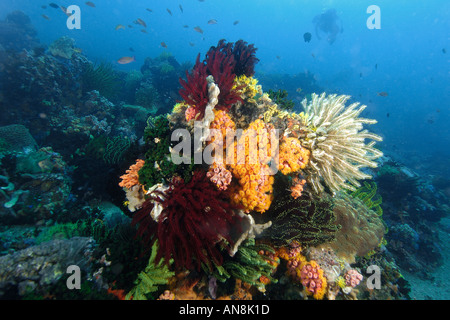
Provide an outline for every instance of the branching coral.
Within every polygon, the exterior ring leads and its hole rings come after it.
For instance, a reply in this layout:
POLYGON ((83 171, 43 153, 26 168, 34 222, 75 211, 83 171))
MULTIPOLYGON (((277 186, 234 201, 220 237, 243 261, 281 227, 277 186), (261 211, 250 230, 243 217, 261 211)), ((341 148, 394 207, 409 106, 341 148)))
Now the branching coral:
POLYGON ((362 167, 376 167, 377 163, 374 160, 382 156, 382 152, 374 148, 375 141, 382 141, 381 137, 362 129, 364 124, 373 124, 377 121, 358 117, 366 107, 365 104, 358 108, 359 103, 354 103, 345 108, 345 103, 351 97, 343 95, 339 96, 335 94, 328 96, 324 93, 319 96, 312 93, 312 101, 308 104, 306 99, 301 102, 308 117, 306 123, 307 127, 305 135, 300 138, 302 145, 310 149, 311 153, 310 163, 306 169, 308 176, 308 181, 316 193, 324 192, 324 183, 333 193, 343 188, 354 191, 356 187, 360 187, 358 180, 371 178, 371 176, 361 171, 362 167), (365 139, 374 140, 365 145, 365 139))
POLYGON ((265 283, 261 282, 261 279, 275 283, 278 281, 271 276, 278 264, 270 255, 275 253, 275 250, 270 246, 262 244, 255 244, 255 241, 252 237, 243 242, 233 259, 227 259, 222 266, 218 266, 213 270, 213 274, 219 281, 224 282, 232 276, 245 282, 258 287, 260 291, 264 291, 265 283))
POLYGON ((223 52, 228 56, 232 56, 234 61, 235 61, 234 70, 233 70, 236 76, 246 75, 248 77, 252 77, 255 73, 254 69, 255 65, 259 60, 255 54, 257 49, 255 48, 253 44, 249 44, 243 40, 239 40, 235 43, 228 43, 223 39, 218 42, 217 47, 212 47, 211 49, 223 52))
POLYGON ((152 251, 151 255, 149 259, 148 266, 138 276, 135 282, 135 287, 124 297, 128 300, 147 300, 147 295, 154 292, 158 290, 158 286, 163 285, 168 283, 168 279, 176 274, 170 271, 167 265, 165 264, 163 258, 157 263, 155 258, 157 253, 158 245, 156 241, 152 247, 152 251))
POLYGON ((231 107, 232 104, 242 100, 238 91, 239 88, 234 89, 234 83, 235 75, 233 70, 235 63, 233 56, 229 56, 213 47, 207 52, 205 61, 208 74, 214 78, 214 81, 220 89, 220 93, 218 97, 218 103, 217 108, 227 110, 231 107))
POLYGON ((189 183, 185 183, 182 179, 176 179, 161 197, 156 197, 152 193, 155 202, 162 204, 162 210, 158 217, 157 236, 160 247, 157 258, 165 257, 166 261, 173 257, 176 267, 184 267, 191 269, 196 265, 199 269, 202 263, 210 266, 212 262, 217 265, 221 265, 223 259, 219 247, 225 245, 224 240, 229 244, 233 244, 230 234, 232 227, 238 224, 242 218, 234 214, 233 208, 224 196, 211 183, 204 172, 197 170, 189 183))
POLYGON ((134 186, 138 184, 139 184, 139 177, 138 173, 141 168, 142 168, 144 164, 144 160, 138 159, 135 164, 131 165, 129 169, 127 171, 126 169, 126 174, 121 176, 122 181, 119 184, 120 187, 128 188, 129 189, 134 186))
POLYGON ((207 71, 207 67, 204 63, 200 61, 200 54, 198 54, 196 62, 191 73, 186 72, 186 80, 180 78, 179 81, 182 86, 183 87, 179 90, 179 94, 190 107, 195 109, 195 115, 200 119, 204 118, 203 117, 204 110, 209 101, 208 92, 207 71))

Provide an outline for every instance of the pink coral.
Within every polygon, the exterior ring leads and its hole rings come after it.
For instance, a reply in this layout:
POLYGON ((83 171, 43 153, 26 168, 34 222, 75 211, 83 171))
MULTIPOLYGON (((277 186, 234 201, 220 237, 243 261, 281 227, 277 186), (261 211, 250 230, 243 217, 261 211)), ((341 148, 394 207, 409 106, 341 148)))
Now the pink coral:
POLYGON ((315 299, 322 299, 326 291, 326 287, 327 285, 326 280, 323 274, 323 271, 318 264, 314 261, 309 261, 311 262, 304 263, 301 268, 300 272, 297 271, 297 275, 300 276, 301 282, 304 287, 309 294, 312 294, 315 299))
POLYGON ((232 175, 231 172, 224 167, 223 164, 213 164, 210 168, 207 174, 207 176, 216 186, 219 190, 226 190, 232 179, 232 175))
POLYGON ((363 278, 363 277, 359 272, 354 269, 350 269, 352 270, 348 270, 344 277, 346 282, 346 286, 350 287, 354 287, 353 288, 357 286, 363 278))

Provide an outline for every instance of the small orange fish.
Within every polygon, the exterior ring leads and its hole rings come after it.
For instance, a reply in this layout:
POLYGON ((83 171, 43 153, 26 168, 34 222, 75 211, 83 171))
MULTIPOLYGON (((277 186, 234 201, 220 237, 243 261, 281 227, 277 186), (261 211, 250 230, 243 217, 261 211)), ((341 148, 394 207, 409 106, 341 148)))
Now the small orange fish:
POLYGON ((120 24, 116 26, 115 29, 115 30, 124 29, 125 29, 125 26, 120 24))
POLYGON ((133 23, 138 24, 144 26, 142 27, 147 27, 146 23, 141 19, 139 18, 133 23))
POLYGON ((167 44, 166 46, 165 42, 161 42, 161 46, 164 48, 167 48, 167 44))
POLYGON ((132 62, 136 61, 135 56, 129 57, 126 56, 121 58, 117 61, 120 64, 128 64, 132 62))
POLYGON ((194 30, 202 34, 203 34, 203 30, 198 26, 197 26, 193 28, 195 29, 194 30))
POLYGON ((47 20, 51 20, 50 19, 47 15, 43 14, 42 13, 42 17, 47 20))
POLYGON ((383 91, 384 92, 378 92, 377 94, 378 96, 387 97, 388 95, 388 93, 383 91))
POLYGON ((93 2, 89 1, 85 3, 87 4, 86 5, 90 6, 91 7, 95 8, 96 6, 93 2))

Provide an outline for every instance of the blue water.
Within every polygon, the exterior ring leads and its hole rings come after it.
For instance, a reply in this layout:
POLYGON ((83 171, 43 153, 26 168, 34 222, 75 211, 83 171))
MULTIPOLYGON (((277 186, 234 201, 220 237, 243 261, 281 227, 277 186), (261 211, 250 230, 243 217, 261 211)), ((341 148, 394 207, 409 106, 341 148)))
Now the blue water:
MULTIPOLYGON (((78 5, 81 10, 81 29, 69 30, 66 25, 67 17, 60 9, 49 6, 50 1, 24 0, 1 0, 0 5, 0 22, 14 10, 21 10, 30 18, 41 44, 48 46, 64 35, 75 39, 76 45, 90 61, 111 63, 116 70, 127 72, 140 69, 147 57, 154 58, 165 52, 171 53, 177 61, 194 63, 198 53, 202 60, 207 51, 222 38, 232 43, 242 39, 257 48, 256 78, 279 74, 289 79, 298 74, 310 74, 318 87, 329 93, 345 94, 368 106, 362 116, 379 121, 368 129, 384 138, 379 145, 385 154, 421 176, 430 175, 429 179, 440 177, 446 181, 445 196, 450 197, 449 169, 450 155, 450 2, 442 0, 421 1, 417 0, 376 0, 372 1, 348 0, 307 1, 293 0, 203 0, 138 0, 134 1, 116 0, 94 0, 95 7, 88 6, 84 1, 71 0, 55 1, 60 6, 78 5), (325 33, 317 32, 314 18, 330 9, 335 9, 341 28, 332 44, 328 42, 325 33), (369 29, 367 23, 371 15, 366 9, 371 5, 380 7, 381 29, 369 29), (125 56, 135 56, 136 61, 125 65, 119 64, 118 60, 125 56), (146 29, 134 22, 141 18, 147 25, 146 29), (312 34, 311 42, 304 41, 304 33, 312 34), (117 25, 124 25, 124 29, 115 30, 117 25), (194 27, 202 28, 203 34, 196 31, 194 27), (207 23, 214 18, 216 24, 207 23)), ((393 222, 411 229, 397 227, 393 241, 405 241, 408 237, 414 239, 413 251, 427 250, 421 241, 431 243, 435 240, 427 232, 418 229, 422 218, 414 221, 414 226, 408 216, 393 222)), ((446 295, 420 292, 420 281, 429 281, 419 278, 413 285, 418 298, 450 298, 446 295)), ((448 267, 449 248, 436 242, 435 247, 444 258, 443 264, 448 267)), ((399 208, 388 207, 399 215, 410 209, 407 202, 399 208)), ((300 97, 290 90, 290 97, 300 108, 300 97)), ((437 193, 429 180, 428 188, 422 192, 428 194, 437 193)), ((3 243, 6 251, 14 241, 9 239, 3 243)), ((424 206, 423 211, 432 216, 433 208, 424 206)), ((69 203, 77 203, 77 197, 71 193, 69 203)), ((449 222, 445 220, 444 234, 448 236, 449 222)), ((92 192, 91 184, 82 187, 92 192)), ((439 220, 428 217, 427 223, 439 220)), ((295 87, 295 83, 289 83, 288 87, 295 87)), ((428 203, 441 203, 427 199, 428 203)))
POLYGON ((78 47, 93 61, 103 61, 115 63, 120 57, 135 54, 136 63, 124 66, 116 65, 119 70, 139 69, 145 57, 154 57, 167 50, 173 54, 179 62, 194 61, 198 53, 203 54, 221 38, 231 42, 242 39, 255 45, 260 62, 256 67, 257 72, 296 74, 307 70, 313 74, 318 83, 329 92, 346 93, 367 106, 367 112, 379 122, 374 129, 384 137, 384 147, 408 158, 410 154, 436 155, 448 158, 450 154, 449 108, 450 104, 450 51, 449 40, 450 20, 450 4, 446 1, 314 1, 241 1, 237 0, 223 1, 207 0, 203 2, 174 0, 158 1, 128 1, 97 0, 95 9, 85 5, 83 1, 57 1, 59 5, 68 6, 75 3, 81 7, 81 30, 67 30, 66 17, 60 10, 49 7, 42 9, 44 1, 7 0, 0 2, 0 19, 13 10, 19 9, 29 15, 42 43, 49 44, 64 35, 74 38, 78 47), (335 8, 343 24, 343 31, 332 45, 323 39, 318 41, 314 31, 313 17, 330 8, 335 8), (368 5, 377 4, 381 10, 381 29, 368 30, 366 23, 370 15, 366 12, 368 5), (133 23, 139 17, 147 23, 148 34, 140 33, 141 28, 133 23), (312 32, 312 40, 308 44, 302 40, 304 32, 312 32), (133 29, 115 30, 117 24, 132 25, 133 29), (376 95, 380 91, 388 92, 388 98, 376 95), (195 25, 203 29, 203 35, 194 30, 195 25), (209 19, 217 19, 217 24, 208 24, 209 19), (41 13, 50 16, 50 21, 43 19, 41 13), (168 49, 162 48, 160 42, 166 42, 168 49), (134 54, 129 51, 130 47, 134 49, 134 54), (172 16, 166 10, 171 10, 172 16))

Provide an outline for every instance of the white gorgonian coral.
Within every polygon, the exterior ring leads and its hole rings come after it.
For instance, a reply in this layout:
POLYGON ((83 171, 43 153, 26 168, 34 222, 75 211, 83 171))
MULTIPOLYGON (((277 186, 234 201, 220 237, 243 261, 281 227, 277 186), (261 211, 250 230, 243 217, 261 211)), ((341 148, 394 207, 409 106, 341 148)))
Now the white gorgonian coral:
POLYGON ((360 170, 365 167, 376 167, 377 163, 374 160, 382 156, 382 152, 374 147, 376 141, 381 141, 382 137, 362 129, 364 124, 373 124, 378 121, 358 117, 367 106, 354 103, 346 107, 345 103, 351 97, 344 95, 327 95, 323 92, 320 96, 312 93, 312 99, 308 104, 306 98, 302 102, 306 115, 306 133, 301 139, 302 145, 311 150, 310 162, 305 170, 310 184, 315 192, 319 193, 324 190, 324 183, 333 193, 341 189, 355 190, 355 187, 360 187, 358 180, 372 178, 360 170), (365 139, 373 140, 366 145, 365 139))

